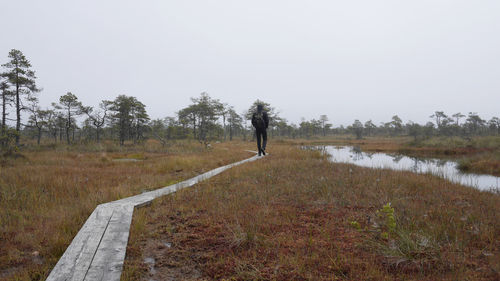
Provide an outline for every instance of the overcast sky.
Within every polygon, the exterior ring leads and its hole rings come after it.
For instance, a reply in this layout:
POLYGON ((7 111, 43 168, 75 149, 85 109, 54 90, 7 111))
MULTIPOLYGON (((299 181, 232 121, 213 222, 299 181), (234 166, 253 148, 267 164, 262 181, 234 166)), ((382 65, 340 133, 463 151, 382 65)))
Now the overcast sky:
POLYGON ((456 0, 380 1, 372 0, 326 1, 259 0, 249 1, 224 0, 174 1, 102 1, 0 0, 0 63, 5 63, 10 49, 19 49, 27 56, 38 76, 38 85, 44 88, 40 96, 41 103, 47 106, 69 91, 77 95, 85 105, 97 105, 101 99, 113 99, 120 94, 133 95, 145 104, 152 118, 171 116, 190 103, 190 99, 205 91, 213 97, 234 106, 240 114, 257 99, 267 101, 280 110, 282 116, 293 122, 327 115, 335 126, 352 123, 354 119, 373 120, 377 125, 397 114, 405 121, 426 122, 434 110, 444 110, 447 114, 477 112, 485 119, 500 115, 500 0, 464 1, 456 0))

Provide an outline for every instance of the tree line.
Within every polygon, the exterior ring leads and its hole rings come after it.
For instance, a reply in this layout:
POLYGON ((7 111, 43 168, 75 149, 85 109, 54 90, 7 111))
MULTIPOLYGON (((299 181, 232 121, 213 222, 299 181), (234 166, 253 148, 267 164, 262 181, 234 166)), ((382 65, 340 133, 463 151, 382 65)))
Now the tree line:
POLYGON ((466 116, 460 112, 448 115, 443 111, 436 111, 428 117, 432 120, 422 125, 412 121, 404 123, 400 117, 394 114, 390 122, 382 122, 378 127, 370 120, 363 123, 356 119, 353 124, 347 127, 347 130, 354 134, 359 139, 365 136, 402 136, 404 135, 413 137, 415 141, 432 137, 433 136, 445 136, 449 137, 456 136, 467 138, 474 136, 500 135, 500 118, 494 116, 489 120, 484 119, 479 116, 477 112, 469 112, 466 116))
POLYGON ((171 141, 181 139, 194 139, 207 146, 213 141, 233 140, 234 136, 244 139, 253 138, 253 130, 249 122, 257 104, 263 104, 270 118, 269 137, 306 138, 334 135, 353 134, 358 138, 366 136, 397 136, 408 135, 418 139, 434 136, 453 136, 500 135, 500 120, 497 116, 485 121, 477 113, 471 112, 466 116, 460 113, 448 115, 441 111, 437 111, 430 115, 431 120, 423 125, 410 121, 403 123, 402 119, 396 115, 388 122, 383 122, 377 126, 370 120, 363 123, 359 120, 355 120, 352 125, 333 127, 327 115, 320 115, 318 119, 307 120, 303 118, 299 124, 290 123, 279 115, 278 111, 268 103, 257 100, 243 113, 238 114, 232 106, 213 98, 207 93, 202 93, 197 97, 191 98, 191 104, 181 109, 173 116, 152 120, 147 113, 145 105, 134 96, 119 95, 113 100, 102 100, 97 107, 83 105, 76 95, 70 92, 64 94, 48 108, 42 108, 39 103, 39 95, 43 90, 36 85, 36 76, 31 64, 21 51, 12 49, 8 55, 8 62, 2 65, 3 71, 0 76, 0 97, 2 112, 0 144, 3 150, 19 147, 21 137, 36 140, 37 145, 44 139, 49 142, 66 144, 95 142, 100 143, 103 139, 116 141, 121 145, 128 143, 140 143, 150 138, 156 139, 164 146, 168 146, 171 141), (26 113, 29 117, 21 118, 26 113))

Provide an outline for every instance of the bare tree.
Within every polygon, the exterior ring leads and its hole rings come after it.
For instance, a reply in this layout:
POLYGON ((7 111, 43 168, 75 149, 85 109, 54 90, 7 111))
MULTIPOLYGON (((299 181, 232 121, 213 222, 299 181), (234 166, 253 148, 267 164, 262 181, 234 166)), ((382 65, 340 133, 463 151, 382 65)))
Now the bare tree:
POLYGON ((99 105, 99 109, 94 111, 94 109, 90 106, 86 106, 88 107, 83 106, 81 107, 81 111, 86 114, 96 129, 96 139, 97 143, 100 143, 100 135, 101 129, 105 124, 107 118, 107 114, 112 103, 111 101, 103 100, 99 105))

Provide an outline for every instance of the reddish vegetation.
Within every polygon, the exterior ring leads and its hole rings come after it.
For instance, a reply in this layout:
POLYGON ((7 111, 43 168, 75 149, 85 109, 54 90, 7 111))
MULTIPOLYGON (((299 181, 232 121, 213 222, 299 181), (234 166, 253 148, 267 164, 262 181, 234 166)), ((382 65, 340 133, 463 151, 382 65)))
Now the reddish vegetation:
POLYGON ((179 278, 193 280, 454 280, 462 278, 473 280, 495 280, 500 278, 500 200, 499 196, 460 186, 429 175, 416 175, 411 173, 375 170, 330 163, 316 153, 303 151, 285 145, 274 146, 270 156, 256 162, 236 168, 197 186, 163 198, 141 211, 134 219, 123 280, 179 278), (392 202, 396 224, 392 231, 378 211, 388 202, 392 202), (143 258, 153 258, 157 261, 154 266, 145 264, 143 258), (162 243, 171 243, 171 247, 164 247, 162 243))

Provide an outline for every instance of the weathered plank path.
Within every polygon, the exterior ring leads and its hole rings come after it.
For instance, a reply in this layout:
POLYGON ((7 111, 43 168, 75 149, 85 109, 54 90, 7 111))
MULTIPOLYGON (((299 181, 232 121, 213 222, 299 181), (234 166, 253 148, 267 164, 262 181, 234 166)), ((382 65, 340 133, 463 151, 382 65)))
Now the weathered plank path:
POLYGON ((244 163, 257 160, 258 156, 253 157, 215 169, 182 182, 138 195, 98 205, 77 234, 47 278, 48 281, 61 281, 72 280, 76 281, 87 280, 103 280, 108 281, 119 280, 123 267, 134 208, 142 206, 159 197, 193 185, 199 182, 214 176, 230 168, 244 163))

